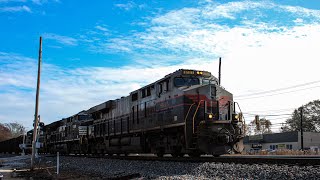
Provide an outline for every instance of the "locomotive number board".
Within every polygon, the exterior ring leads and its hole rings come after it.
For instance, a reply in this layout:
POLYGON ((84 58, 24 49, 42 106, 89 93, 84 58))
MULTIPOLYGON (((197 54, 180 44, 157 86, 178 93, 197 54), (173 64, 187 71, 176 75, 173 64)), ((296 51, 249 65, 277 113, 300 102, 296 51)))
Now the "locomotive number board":
POLYGON ((184 70, 183 73, 185 75, 194 75, 195 73, 195 71, 189 70, 184 70))
POLYGON ((187 70, 183 70, 183 75, 202 75, 200 76, 210 77, 211 75, 212 74, 206 71, 199 71, 187 70))

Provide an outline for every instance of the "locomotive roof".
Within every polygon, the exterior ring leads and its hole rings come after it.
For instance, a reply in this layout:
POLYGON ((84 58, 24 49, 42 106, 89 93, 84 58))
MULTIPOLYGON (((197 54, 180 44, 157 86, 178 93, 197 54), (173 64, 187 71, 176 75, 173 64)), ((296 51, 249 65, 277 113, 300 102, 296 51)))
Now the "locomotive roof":
POLYGON ((173 77, 181 75, 180 76, 184 75, 195 76, 211 77, 213 75, 210 72, 201 70, 187 69, 178 69, 180 70, 176 70, 176 71, 166 75, 162 78, 150 84, 144 86, 138 89, 131 92, 130 94, 137 91, 141 89, 143 89, 149 86, 151 86, 156 83, 160 82, 168 78, 168 77, 172 77, 173 75, 173 77))
POLYGON ((202 76, 207 77, 211 77, 211 73, 207 71, 200 70, 188 69, 179 69, 174 72, 164 76, 164 77, 157 81, 155 82, 162 81, 164 79, 165 79, 171 76, 186 75, 202 76))
POLYGON ((107 101, 102 103, 90 108, 90 109, 85 112, 90 113, 91 113, 102 110, 106 108, 112 108, 114 104, 114 100, 109 100, 107 101))
MULTIPOLYGON (((196 70, 188 69, 179 69, 172 73, 166 75, 162 78, 154 82, 144 86, 131 92, 130 91, 130 95, 140 90, 153 85, 156 83, 160 82, 172 76, 174 77, 177 76, 189 75, 190 76, 194 75, 195 76, 209 77, 213 77, 211 73, 207 71, 196 70)), ((114 100, 109 100, 92 107, 85 112, 89 114, 91 113, 103 110, 104 109, 110 109, 114 106, 114 102, 120 99, 116 99, 114 100)))

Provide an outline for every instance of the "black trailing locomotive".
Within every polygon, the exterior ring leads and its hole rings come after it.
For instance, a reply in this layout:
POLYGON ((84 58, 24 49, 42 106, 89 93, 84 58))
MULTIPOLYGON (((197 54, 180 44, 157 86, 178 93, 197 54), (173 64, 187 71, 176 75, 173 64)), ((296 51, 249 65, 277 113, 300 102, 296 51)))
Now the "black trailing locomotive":
POLYGON ((161 157, 165 154, 170 154, 175 157, 187 154, 190 156, 199 156, 202 154, 211 154, 217 156, 228 153, 241 153, 243 148, 244 124, 240 114, 236 114, 235 108, 236 104, 233 100, 233 95, 219 85, 217 79, 210 72, 193 70, 180 69, 173 73, 167 75, 161 79, 130 93, 130 95, 116 100, 110 100, 68 118, 57 121, 45 126, 43 130, 44 134, 42 151, 53 153, 57 152, 79 154, 109 154, 150 153, 154 153, 161 157))

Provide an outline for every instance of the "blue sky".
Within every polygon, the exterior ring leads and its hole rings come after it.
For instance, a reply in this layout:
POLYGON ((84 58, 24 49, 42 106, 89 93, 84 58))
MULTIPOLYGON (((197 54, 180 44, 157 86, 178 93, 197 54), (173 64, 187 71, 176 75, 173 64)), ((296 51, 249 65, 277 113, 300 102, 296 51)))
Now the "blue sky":
MULTIPOLYGON (((320 80, 318 68, 320 29, 320 4, 317 0, 259 1, 189 1, 185 0, 175 1, 94 1, 32 0, 0 0, 0 103, 0 122, 21 122, 28 127, 32 126, 36 78, 36 68, 39 36, 43 36, 43 60, 40 113, 43 119, 47 123, 69 116, 109 99, 118 98, 179 68, 190 68, 208 70, 217 75, 217 57, 223 57, 223 86, 231 91, 236 98, 244 94, 260 92, 320 80)), ((287 114, 298 106, 320 97, 316 84, 304 86, 293 93, 285 92, 279 95, 244 99, 238 98, 243 110, 250 112, 264 111, 268 114, 274 113, 276 109, 288 109, 287 114)), ((288 117, 284 116, 273 121, 276 123, 281 122, 288 117)), ((248 116, 249 121, 253 117, 248 116)))

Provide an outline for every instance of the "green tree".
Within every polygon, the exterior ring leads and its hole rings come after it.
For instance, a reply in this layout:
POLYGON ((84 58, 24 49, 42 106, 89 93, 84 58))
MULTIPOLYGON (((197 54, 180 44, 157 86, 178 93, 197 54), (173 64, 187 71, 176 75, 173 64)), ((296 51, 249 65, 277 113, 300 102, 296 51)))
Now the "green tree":
POLYGON ((302 124, 304 132, 305 131, 316 132, 320 132, 319 130, 320 124, 320 100, 315 100, 311 102, 298 108, 293 111, 291 118, 287 119, 286 122, 285 126, 281 127, 283 132, 294 131, 300 131, 301 125, 301 119, 300 110, 302 107, 302 115, 303 113, 302 120, 303 124, 302 124))

